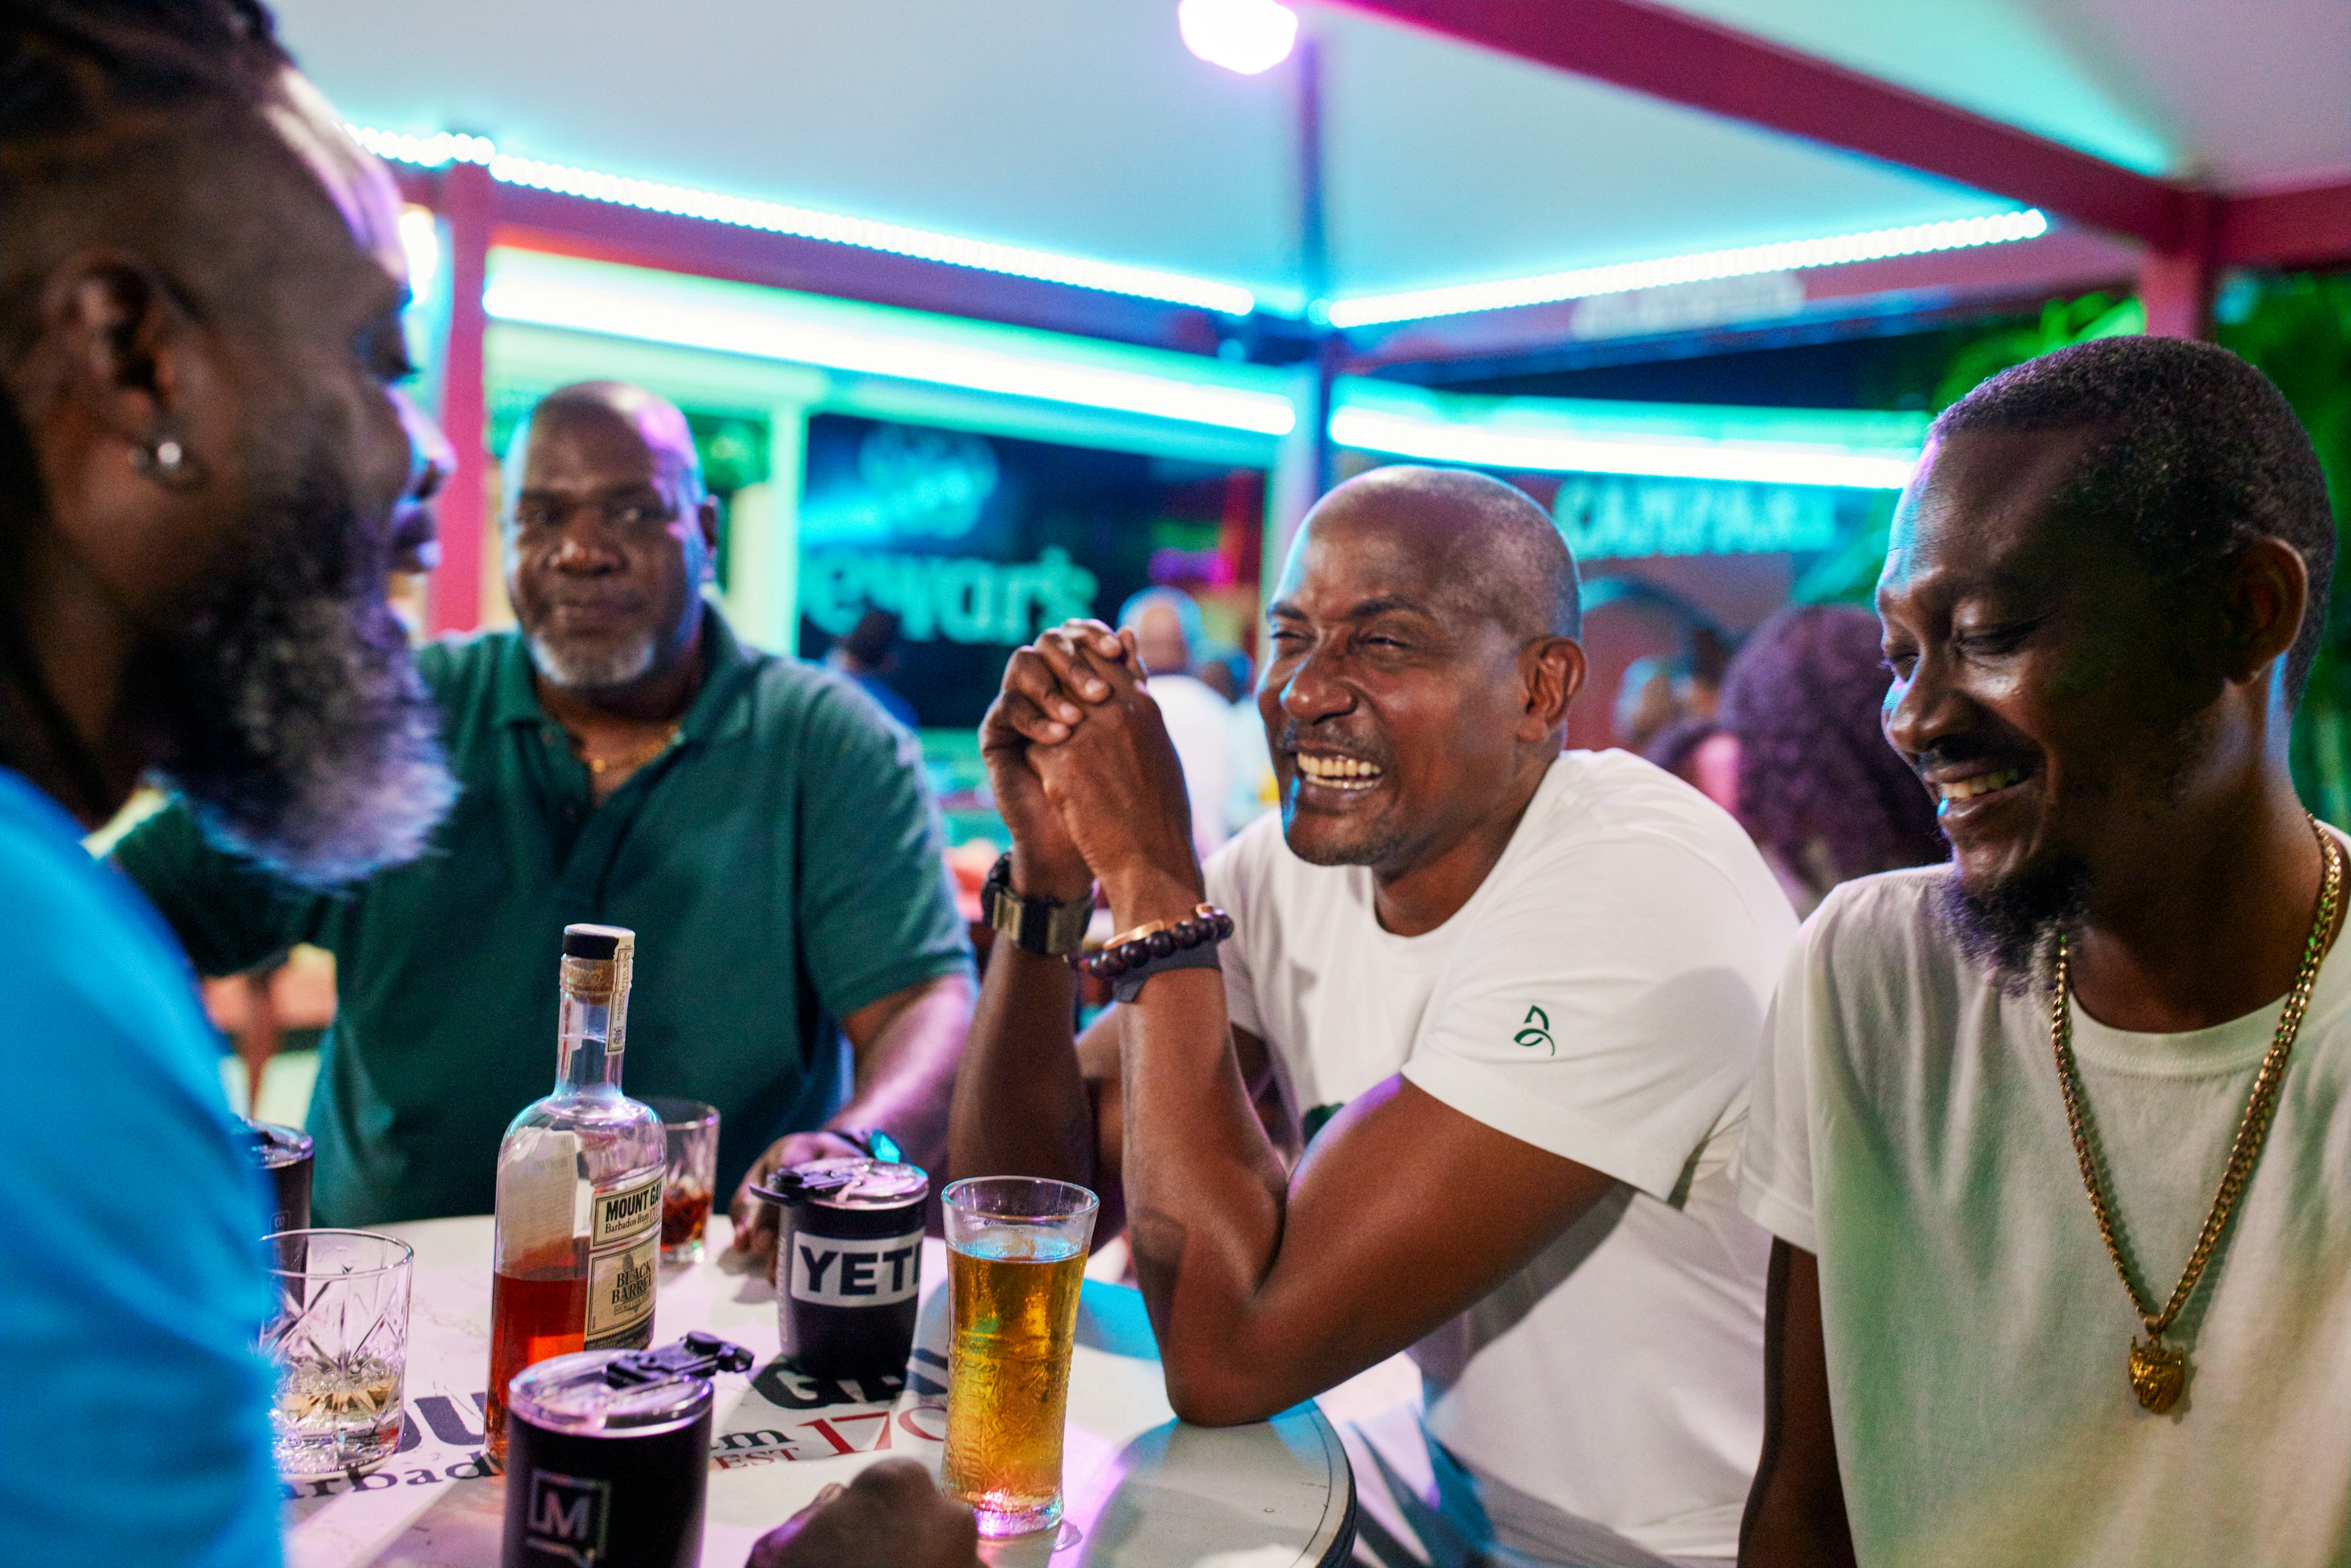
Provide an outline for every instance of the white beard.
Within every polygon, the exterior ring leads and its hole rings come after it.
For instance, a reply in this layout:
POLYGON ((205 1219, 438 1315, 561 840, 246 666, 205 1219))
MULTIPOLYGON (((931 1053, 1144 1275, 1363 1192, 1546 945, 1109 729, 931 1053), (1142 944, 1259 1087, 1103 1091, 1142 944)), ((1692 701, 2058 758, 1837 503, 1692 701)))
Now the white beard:
POLYGON ((573 651, 537 635, 527 639, 534 664, 543 677, 559 687, 575 690, 607 690, 628 685, 644 676, 653 667, 658 651, 658 639, 649 632, 628 643, 601 652, 573 651))

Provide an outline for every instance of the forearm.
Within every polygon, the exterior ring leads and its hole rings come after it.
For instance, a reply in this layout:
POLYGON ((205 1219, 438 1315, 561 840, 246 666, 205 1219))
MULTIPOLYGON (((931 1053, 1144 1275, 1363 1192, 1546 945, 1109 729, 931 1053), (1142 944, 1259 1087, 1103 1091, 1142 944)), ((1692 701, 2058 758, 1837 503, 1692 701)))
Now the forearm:
POLYGON ((898 1143, 910 1161, 935 1171, 946 1150, 949 1106, 971 1017, 971 988, 969 979, 959 974, 940 977, 915 990, 861 1043, 855 1043, 855 1080, 850 1098, 828 1122, 828 1127, 848 1130, 881 1128, 898 1143))
POLYGON ((1030 1175, 1069 1181, 1102 1192, 1091 1097, 1081 1077, 1074 1039, 1075 977, 1066 961, 1021 950, 1008 939, 998 938, 991 952, 961 1071, 955 1087, 949 1150, 949 1168, 961 1175, 1030 1175))
POLYGON ((1766 1287, 1765 1427, 1761 1453, 1741 1527, 1740 1562, 1751 1568, 1832 1568, 1855 1561, 1835 1448, 1819 1304, 1817 1264, 1813 1255, 1777 1239, 1773 1242, 1766 1287))
MULTIPOLYGON (((1215 1425, 1262 1415, 1263 1384, 1288 1382, 1280 1369, 1262 1364, 1252 1308, 1275 1263, 1282 1231, 1287 1174, 1256 1113, 1235 1052, 1220 976, 1214 970, 1185 969, 1157 975, 1119 1013, 1124 1087, 1123 1161, 1124 1195, 1136 1270, 1159 1339, 1171 1403, 1186 1419, 1215 1425)), ((1113 897, 1121 925, 1188 914, 1186 892, 1171 885, 1151 894, 1113 897)))

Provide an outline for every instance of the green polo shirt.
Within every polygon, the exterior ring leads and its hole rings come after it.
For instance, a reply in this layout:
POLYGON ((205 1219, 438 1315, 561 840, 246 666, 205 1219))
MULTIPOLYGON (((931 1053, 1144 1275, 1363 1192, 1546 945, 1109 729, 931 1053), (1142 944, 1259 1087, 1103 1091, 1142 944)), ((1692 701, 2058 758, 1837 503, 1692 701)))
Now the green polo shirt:
POLYGON ((206 843, 184 807, 172 805, 126 837, 114 857, 153 899, 205 975, 238 972, 299 941, 336 954, 340 997, 307 1124, 317 1141, 314 1211, 319 1223, 353 1227, 491 1210, 497 1145, 511 1116, 553 1086, 560 932, 570 922, 619 924, 639 936, 623 1082, 632 1094, 695 1097, 721 1109, 720 1201, 773 1138, 820 1124, 845 1096, 844 1051, 835 1019, 891 993, 972 963, 942 862, 942 835, 914 738, 850 683, 822 670, 744 648, 714 608, 705 615, 705 676, 673 744, 598 805, 563 730, 538 705, 528 649, 511 631, 440 642, 419 650, 418 667, 442 706, 444 745, 463 793, 423 856, 336 894, 302 894, 206 843))

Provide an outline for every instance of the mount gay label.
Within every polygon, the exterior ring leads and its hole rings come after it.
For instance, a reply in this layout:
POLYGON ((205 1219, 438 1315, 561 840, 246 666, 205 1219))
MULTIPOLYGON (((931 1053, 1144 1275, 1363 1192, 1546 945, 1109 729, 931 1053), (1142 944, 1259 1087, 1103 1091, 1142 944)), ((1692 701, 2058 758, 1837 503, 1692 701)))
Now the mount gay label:
POLYGON ((664 1171, 657 1167, 647 1176, 636 1182, 593 1193, 590 1247, 592 1251, 621 1244, 657 1227, 661 1217, 664 1171))
POLYGON ((789 1292, 794 1299, 816 1304, 838 1307, 868 1307, 905 1301, 918 1293, 923 1232, 918 1228, 899 1236, 884 1238, 841 1239, 799 1233, 793 1235, 789 1292))

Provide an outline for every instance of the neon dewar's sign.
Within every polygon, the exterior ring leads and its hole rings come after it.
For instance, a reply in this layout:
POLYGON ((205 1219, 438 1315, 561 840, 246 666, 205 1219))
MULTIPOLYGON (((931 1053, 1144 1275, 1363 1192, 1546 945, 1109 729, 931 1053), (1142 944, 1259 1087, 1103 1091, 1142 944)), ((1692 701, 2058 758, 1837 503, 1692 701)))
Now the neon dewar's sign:
POLYGON ((1047 546, 1035 562, 1002 563, 977 558, 836 549, 814 550, 804 557, 801 587, 803 612, 820 630, 835 636, 848 633, 869 606, 894 612, 900 618, 902 635, 909 642, 946 641, 956 643, 1017 645, 1032 640, 1044 627, 1093 613, 1098 578, 1058 546, 1047 546))

